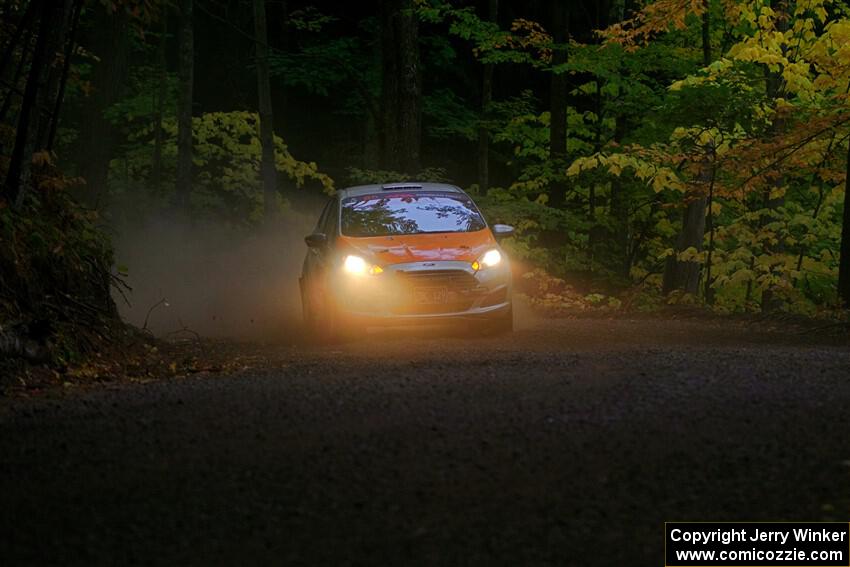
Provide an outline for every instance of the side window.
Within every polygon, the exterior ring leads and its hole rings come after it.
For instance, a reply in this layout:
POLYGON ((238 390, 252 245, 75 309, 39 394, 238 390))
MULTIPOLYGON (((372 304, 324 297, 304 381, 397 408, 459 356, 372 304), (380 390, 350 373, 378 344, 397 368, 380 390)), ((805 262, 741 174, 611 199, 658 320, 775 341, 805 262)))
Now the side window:
POLYGON ((330 204, 325 218, 322 232, 327 235, 329 241, 334 241, 339 232, 339 211, 338 200, 334 199, 330 204))
POLYGON ((336 199, 332 199, 327 201, 324 207, 314 230, 314 232, 324 232, 323 228, 324 229, 330 208, 336 199))

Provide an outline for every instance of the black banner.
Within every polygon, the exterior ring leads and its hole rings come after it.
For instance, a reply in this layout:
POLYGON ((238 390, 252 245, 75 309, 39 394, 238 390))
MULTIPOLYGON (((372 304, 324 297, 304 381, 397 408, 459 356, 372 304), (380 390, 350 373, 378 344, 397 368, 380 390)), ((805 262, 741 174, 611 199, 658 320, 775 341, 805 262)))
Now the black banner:
POLYGON ((795 522, 741 523, 717 523, 713 522, 677 523, 665 523, 665 566, 670 567, 700 567, 704 566, 755 567, 794 566, 803 567, 850 567, 850 524, 834 522, 812 523, 795 522))

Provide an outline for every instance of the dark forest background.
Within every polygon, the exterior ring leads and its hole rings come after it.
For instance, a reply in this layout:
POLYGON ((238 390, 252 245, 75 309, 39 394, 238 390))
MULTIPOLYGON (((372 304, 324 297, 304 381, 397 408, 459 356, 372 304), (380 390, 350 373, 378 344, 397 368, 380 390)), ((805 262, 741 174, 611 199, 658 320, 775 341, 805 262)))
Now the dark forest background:
POLYGON ((651 310, 668 303, 701 305, 722 313, 774 310, 834 316, 850 298, 850 207, 846 203, 850 109, 850 22, 846 3, 835 0, 675 0, 635 1, 397 0, 354 2, 277 0, 10 0, 0 10, 0 150, 3 182, 0 323, 30 327, 104 323, 116 315, 110 288, 121 290, 124 267, 114 261, 110 239, 130 223, 164 215, 192 222, 210 222, 249 232, 288 224, 295 214, 343 185, 409 179, 447 181, 469 190, 491 221, 515 224, 518 234, 504 243, 516 260, 534 304, 547 309, 651 310))

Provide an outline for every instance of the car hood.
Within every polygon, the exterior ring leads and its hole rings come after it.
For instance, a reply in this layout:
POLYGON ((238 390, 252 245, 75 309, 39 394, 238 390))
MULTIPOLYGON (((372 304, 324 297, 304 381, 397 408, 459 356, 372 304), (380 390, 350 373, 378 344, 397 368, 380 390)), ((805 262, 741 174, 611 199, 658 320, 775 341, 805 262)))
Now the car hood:
POLYGON ((416 262, 439 261, 459 261, 472 262, 479 258, 486 250, 495 246, 495 240, 488 228, 480 231, 463 233, 445 233, 361 238, 342 237, 343 246, 346 250, 369 258, 381 265, 387 265, 416 262))

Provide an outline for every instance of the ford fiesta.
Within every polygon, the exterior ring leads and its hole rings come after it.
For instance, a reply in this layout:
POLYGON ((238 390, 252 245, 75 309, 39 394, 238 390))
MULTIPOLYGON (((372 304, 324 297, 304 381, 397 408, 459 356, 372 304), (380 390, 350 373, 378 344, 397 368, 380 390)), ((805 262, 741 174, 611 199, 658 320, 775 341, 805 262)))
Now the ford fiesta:
POLYGON ((472 199, 460 189, 451 185, 428 183, 398 183, 394 184, 357 186, 341 190, 326 205, 313 233, 305 238, 308 248, 300 280, 304 318, 311 331, 326 339, 338 338, 371 326, 401 325, 460 319, 480 322, 488 332, 512 331, 513 321, 510 267, 497 239, 513 234, 513 228, 506 225, 488 226, 472 199))

